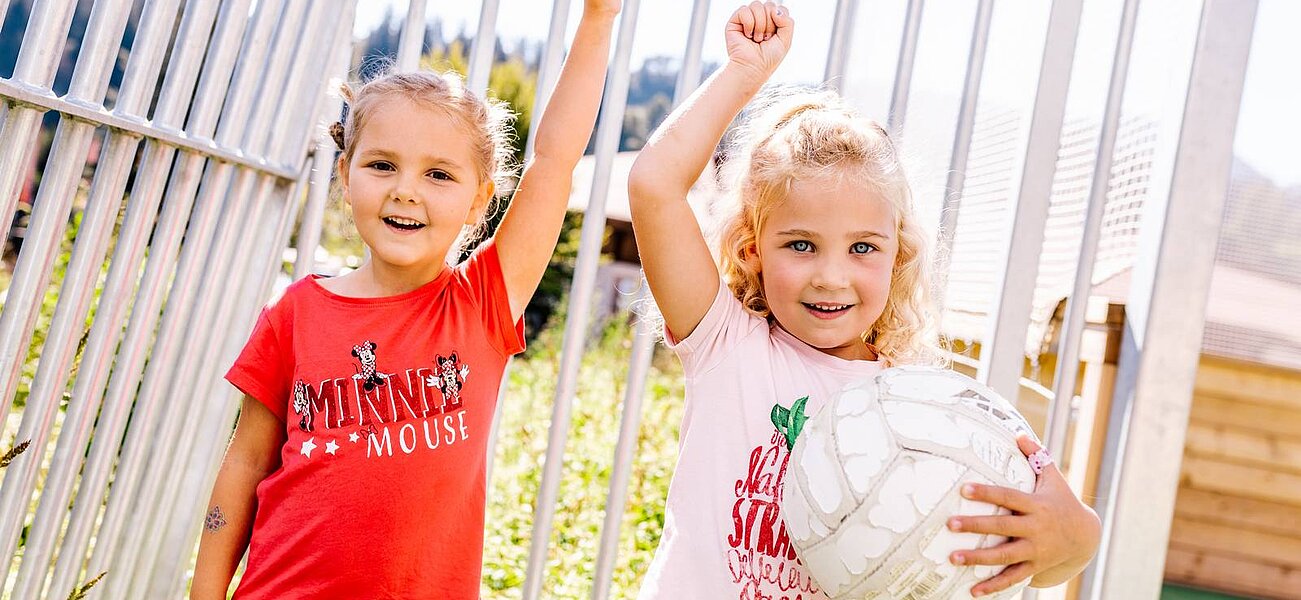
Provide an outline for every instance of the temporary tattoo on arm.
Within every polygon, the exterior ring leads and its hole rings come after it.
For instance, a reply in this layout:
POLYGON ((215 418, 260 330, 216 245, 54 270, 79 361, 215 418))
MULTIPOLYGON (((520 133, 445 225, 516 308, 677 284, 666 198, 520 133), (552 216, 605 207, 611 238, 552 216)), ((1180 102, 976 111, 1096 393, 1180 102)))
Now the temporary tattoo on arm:
POLYGON ((214 533, 224 528, 227 522, 219 506, 214 505, 210 512, 205 516, 204 530, 210 533, 214 533))

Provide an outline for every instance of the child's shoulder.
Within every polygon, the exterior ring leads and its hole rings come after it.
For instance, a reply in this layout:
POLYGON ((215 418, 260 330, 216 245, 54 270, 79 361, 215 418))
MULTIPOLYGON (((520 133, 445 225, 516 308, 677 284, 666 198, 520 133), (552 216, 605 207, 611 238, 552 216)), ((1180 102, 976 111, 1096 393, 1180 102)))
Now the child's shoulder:
POLYGON ((310 275, 291 283, 287 286, 278 290, 273 290, 272 294, 262 308, 269 316, 282 318, 290 315, 300 308, 304 300, 312 296, 318 295, 321 285, 315 281, 323 276, 317 275, 310 275))

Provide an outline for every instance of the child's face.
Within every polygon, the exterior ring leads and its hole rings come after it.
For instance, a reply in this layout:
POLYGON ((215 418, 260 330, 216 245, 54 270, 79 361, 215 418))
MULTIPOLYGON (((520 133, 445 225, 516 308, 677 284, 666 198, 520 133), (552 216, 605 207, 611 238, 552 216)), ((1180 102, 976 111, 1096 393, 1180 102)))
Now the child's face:
POLYGON ((874 358, 862 338, 885 309, 898 245, 894 215, 888 202, 868 196, 863 186, 851 178, 831 175, 793 183, 788 199, 771 209, 758 237, 758 261, 766 302, 779 325, 797 338, 828 354, 847 359, 874 358))
POLYGON ((340 164, 341 182, 359 234, 371 251, 371 260, 378 266, 399 270, 440 270, 447 252, 464 225, 476 223, 492 191, 491 182, 483 182, 475 166, 471 146, 461 127, 442 111, 399 96, 378 102, 359 132, 351 162, 340 164))

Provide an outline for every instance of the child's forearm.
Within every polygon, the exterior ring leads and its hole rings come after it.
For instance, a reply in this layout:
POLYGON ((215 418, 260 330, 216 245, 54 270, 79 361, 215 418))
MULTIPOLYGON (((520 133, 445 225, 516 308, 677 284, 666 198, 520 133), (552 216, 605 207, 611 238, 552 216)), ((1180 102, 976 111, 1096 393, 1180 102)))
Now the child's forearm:
POLYGON ((556 160, 562 169, 571 170, 581 157, 589 139, 600 104, 605 72, 610 48, 612 28, 617 12, 602 10, 587 10, 584 14, 552 95, 541 118, 535 135, 534 152, 536 160, 556 160))
POLYGON ((719 141, 734 118, 757 93, 767 78, 767 74, 757 72, 730 61, 715 73, 658 128, 638 157, 636 172, 655 180, 652 186, 668 197, 683 198, 707 165, 719 141))
POLYGON ((233 576, 247 548, 256 511, 256 487, 267 474, 232 461, 228 458, 221 466, 204 520, 195 572, 190 596, 193 600, 210 599, 225 599, 233 576))

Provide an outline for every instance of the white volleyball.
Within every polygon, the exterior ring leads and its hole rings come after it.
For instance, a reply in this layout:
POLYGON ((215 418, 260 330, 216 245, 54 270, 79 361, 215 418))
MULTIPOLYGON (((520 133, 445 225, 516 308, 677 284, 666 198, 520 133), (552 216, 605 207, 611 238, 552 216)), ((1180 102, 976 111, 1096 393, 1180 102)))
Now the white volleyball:
MULTIPOLYGON (((955 550, 991 547, 1006 540, 998 536, 951 532, 945 524, 950 516, 1008 514, 1004 508, 961 498, 960 487, 967 482, 998 485, 1032 492, 1036 476, 1015 442, 1019 433, 1034 434, 1026 422, 1009 403, 983 384, 950 370, 925 367, 895 367, 845 387, 797 431, 783 491, 783 515, 792 544, 814 580, 831 599, 878 599, 943 600, 970 598, 970 587, 998 572, 1002 567, 953 565, 947 558, 955 550)), ((1009 589, 984 598, 1006 598, 1017 594, 1028 581, 1009 589)))

